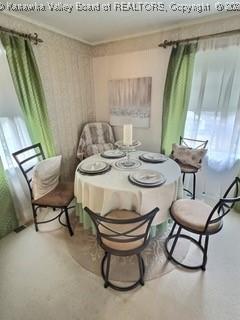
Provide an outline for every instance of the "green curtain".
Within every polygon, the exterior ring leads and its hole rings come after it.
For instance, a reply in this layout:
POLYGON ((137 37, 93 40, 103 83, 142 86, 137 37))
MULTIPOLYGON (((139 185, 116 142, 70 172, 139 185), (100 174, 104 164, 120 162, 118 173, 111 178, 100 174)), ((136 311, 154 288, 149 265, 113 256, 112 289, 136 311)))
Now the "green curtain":
POLYGON ((53 156, 55 153, 52 135, 50 129, 46 102, 43 89, 39 71, 30 41, 25 39, 6 34, 7 33, 0 33, 0 38, 5 49, 13 81, 22 111, 33 143, 41 143, 43 147, 44 151, 47 156, 53 156))
POLYGON ((161 151, 166 154, 170 154, 173 143, 178 143, 180 135, 183 135, 187 111, 187 109, 190 93, 192 78, 195 54, 197 50, 197 43, 187 43, 185 44, 180 44, 175 47, 173 47, 169 63, 165 85, 163 104, 162 131, 162 138, 161 151))
POLYGON ((4 237, 7 234, 15 229, 18 225, 18 223, 13 203, 9 189, 7 180, 6 178, 4 169, 2 164, 1 157, 0 160, 0 205, 1 203, 0 210, 0 238, 4 237))

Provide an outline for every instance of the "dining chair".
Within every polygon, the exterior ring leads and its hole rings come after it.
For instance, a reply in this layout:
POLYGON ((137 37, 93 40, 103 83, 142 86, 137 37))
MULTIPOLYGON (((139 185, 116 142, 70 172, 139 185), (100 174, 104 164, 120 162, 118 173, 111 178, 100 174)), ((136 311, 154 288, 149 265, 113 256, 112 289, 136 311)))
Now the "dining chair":
POLYGON ((236 177, 227 190, 224 195, 213 208, 205 203, 199 200, 185 199, 181 199, 174 202, 170 210, 170 214, 174 222, 172 229, 165 242, 165 248, 168 259, 181 266, 190 269, 197 269, 201 268, 204 272, 206 268, 209 236, 217 233, 223 228, 223 219, 240 199, 239 192, 240 179, 236 177), (201 250, 203 256, 202 263, 199 265, 192 266, 181 263, 172 255, 179 239, 181 238, 189 240, 201 250), (199 236, 198 241, 190 235, 180 233, 184 230, 199 236), (168 246, 170 240, 173 240, 172 245, 168 246), (178 226, 177 232, 174 234, 175 227, 178 226), (202 243, 202 238, 205 237, 204 245, 202 243))
POLYGON ((87 123, 84 127, 81 134, 79 141, 77 152, 77 157, 80 161, 92 155, 102 152, 106 150, 114 149, 115 141, 113 130, 110 124, 106 122, 93 122, 91 123, 87 123))
POLYGON ((122 210, 114 210, 104 216, 95 213, 85 206, 85 210, 89 215, 96 228, 97 234, 97 240, 99 244, 105 252, 101 264, 101 273, 104 280, 104 287, 107 288, 108 286, 116 290, 123 291, 127 291, 133 289, 139 285, 144 285, 144 281, 145 267, 143 258, 141 257, 141 253, 148 244, 149 242, 149 232, 151 224, 156 214, 160 210, 157 207, 150 212, 144 215, 140 215, 134 211, 122 210), (129 286, 122 287, 116 285, 109 281, 111 255, 127 257, 128 256, 136 255, 138 260, 139 274, 139 278, 136 282, 129 286))
POLYGON ((39 143, 35 144, 20 150, 12 154, 18 165, 27 183, 30 192, 34 223, 35 225, 35 230, 38 231, 38 225, 50 222, 58 218, 59 223, 65 227, 67 227, 70 235, 72 236, 73 232, 71 227, 68 210, 75 206, 69 206, 73 199, 74 199, 73 184, 72 182, 59 182, 55 189, 54 189, 38 199, 34 199, 32 187, 32 177, 34 168, 37 163, 42 160, 46 160, 41 144, 39 143), (60 209, 60 212, 53 218, 48 220, 42 221, 38 221, 37 218, 38 208, 51 208, 55 211, 56 209, 60 209), (64 213, 66 220, 66 224, 61 221, 61 217, 64 213))
MULTIPOLYGON (((199 168, 197 168, 191 165, 181 163, 181 161, 177 161, 181 169, 183 185, 184 187, 185 180, 185 176, 190 174, 191 176, 192 174, 193 182, 193 187, 192 191, 188 189, 184 188, 184 192, 185 190, 189 196, 193 199, 195 199, 196 195, 196 174, 199 170, 199 168)), ((179 140, 180 145, 185 147, 189 149, 199 150, 202 149, 206 149, 208 142, 208 140, 199 140, 187 138, 180 136, 180 142, 179 140)), ((201 160, 200 159, 199 164, 201 164, 201 160)))

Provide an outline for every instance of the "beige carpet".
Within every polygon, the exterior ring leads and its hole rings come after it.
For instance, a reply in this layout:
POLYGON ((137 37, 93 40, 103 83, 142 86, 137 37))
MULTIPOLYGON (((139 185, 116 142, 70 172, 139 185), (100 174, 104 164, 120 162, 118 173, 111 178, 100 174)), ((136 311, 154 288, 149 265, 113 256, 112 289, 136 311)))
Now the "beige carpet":
MULTIPOLYGON (((100 275, 100 271, 101 261, 104 253, 100 246, 97 244, 96 237, 92 235, 89 231, 84 230, 80 224, 76 224, 74 232, 74 236, 70 238, 66 235, 65 239, 70 253, 75 260, 84 268, 93 273, 100 275)), ((167 233, 151 240, 149 244, 142 254, 145 264, 146 269, 145 280, 149 280, 157 278, 173 270, 175 267, 172 263, 168 263, 164 251, 164 243, 167 233)), ((110 279, 116 281, 127 282, 136 281, 139 277, 137 260, 136 256, 124 257, 120 257, 112 256, 111 260, 110 279)), ((177 251, 177 257, 181 262, 186 256, 190 246, 190 242, 183 241, 177 251)))
MULTIPOLYGON (((192 272, 177 268, 162 277, 145 282, 145 286, 129 292, 119 292, 103 287, 103 281, 99 276, 87 271, 70 256, 68 245, 65 241, 67 233, 65 228, 50 232, 40 232, 36 233, 32 225, 18 234, 13 233, 0 240, 0 320, 147 320, 240 320, 240 305, 239 301, 240 293, 240 252, 239 248, 240 238, 240 214, 230 213, 225 219, 223 230, 210 238, 207 270, 192 272)), ((191 246, 185 261, 192 264, 199 255, 191 246)))

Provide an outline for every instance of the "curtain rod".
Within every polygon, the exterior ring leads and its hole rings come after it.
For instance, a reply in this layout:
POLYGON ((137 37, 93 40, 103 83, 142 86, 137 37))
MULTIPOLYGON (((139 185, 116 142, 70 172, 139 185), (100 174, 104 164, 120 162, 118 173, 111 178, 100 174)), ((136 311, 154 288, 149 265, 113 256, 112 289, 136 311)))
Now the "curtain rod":
POLYGON ((17 36, 22 37, 29 40, 33 42, 33 44, 37 45, 38 43, 42 43, 43 41, 43 40, 39 38, 37 33, 31 34, 30 32, 29 34, 20 32, 10 29, 0 26, 0 32, 9 33, 17 36))
POLYGON ((206 39, 208 38, 222 36, 235 33, 240 33, 240 29, 235 29, 237 30, 234 30, 223 32, 212 34, 205 35, 196 37, 189 38, 178 40, 164 40, 164 42, 159 44, 158 46, 163 48, 167 48, 168 46, 172 46, 176 45, 180 43, 194 41, 201 39, 206 39))

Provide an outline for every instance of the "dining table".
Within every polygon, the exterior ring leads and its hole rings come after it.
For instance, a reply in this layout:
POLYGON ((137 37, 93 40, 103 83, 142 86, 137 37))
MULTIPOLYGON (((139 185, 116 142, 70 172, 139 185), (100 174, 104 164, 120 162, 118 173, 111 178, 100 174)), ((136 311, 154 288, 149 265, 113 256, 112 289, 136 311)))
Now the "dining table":
MULTIPOLYGON (((92 229, 92 232, 95 233, 95 228, 86 212, 84 211, 84 207, 87 207, 96 213, 101 215, 105 215, 112 210, 119 209, 124 210, 133 210, 142 215, 147 213, 158 206, 159 210, 152 223, 151 233, 154 237, 160 230, 165 229, 169 216, 169 211, 172 204, 175 200, 183 197, 183 190, 180 167, 171 157, 160 163, 152 163, 141 161, 140 167, 136 169, 129 169, 121 170, 114 165, 118 159, 107 159, 102 157, 100 153, 84 159, 78 166, 75 173, 74 191, 77 204, 77 214, 79 218, 79 222, 83 224, 84 229, 92 229), (129 180, 129 174, 142 169, 153 170, 162 174, 165 178, 165 182, 161 186, 147 188, 133 184, 129 180), (93 163, 99 161, 104 161, 111 165, 111 170, 99 175, 91 175, 81 174, 78 167, 84 163, 93 163)), ((133 151, 130 155, 131 159, 138 159, 147 151, 133 151)))

